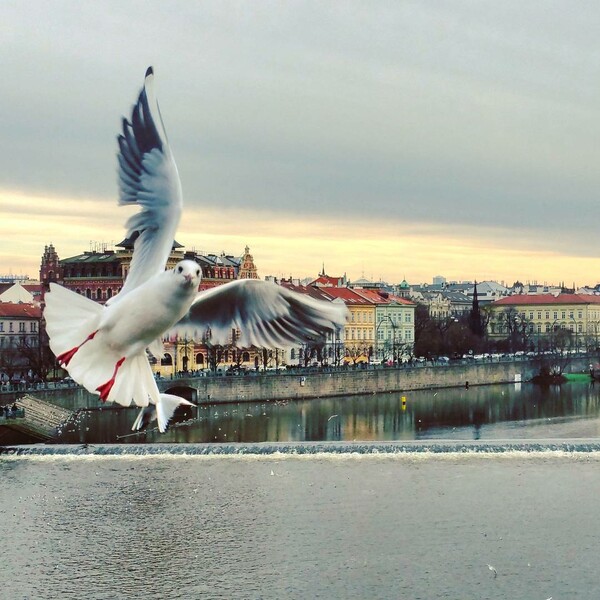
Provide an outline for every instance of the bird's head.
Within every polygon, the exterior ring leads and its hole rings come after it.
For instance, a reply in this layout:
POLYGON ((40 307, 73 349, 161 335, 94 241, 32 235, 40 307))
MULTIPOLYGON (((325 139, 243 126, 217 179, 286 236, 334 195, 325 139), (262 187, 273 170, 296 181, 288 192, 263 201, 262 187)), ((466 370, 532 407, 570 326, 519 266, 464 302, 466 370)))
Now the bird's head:
POLYGON ((182 260, 174 267, 173 272, 174 275, 182 286, 186 288, 192 288, 197 289, 201 279, 201 268, 195 261, 189 260, 182 260))

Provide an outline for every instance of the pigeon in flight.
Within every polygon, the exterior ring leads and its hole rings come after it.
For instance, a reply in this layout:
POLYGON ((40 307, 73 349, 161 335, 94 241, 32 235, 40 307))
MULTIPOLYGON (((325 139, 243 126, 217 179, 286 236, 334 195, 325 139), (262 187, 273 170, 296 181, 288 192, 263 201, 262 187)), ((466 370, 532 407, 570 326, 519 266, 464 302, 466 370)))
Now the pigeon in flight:
POLYGON ((56 284, 50 284, 50 292, 46 294, 44 316, 52 350, 73 379, 104 401, 128 406, 132 403, 143 408, 133 426, 135 431, 156 417, 160 431, 164 432, 178 405, 191 403, 179 397, 159 392, 147 356, 147 351, 159 359, 164 355, 163 338, 180 334, 199 341, 210 332, 211 344, 228 344, 233 329, 240 331, 235 343, 242 347, 280 348, 321 338, 326 332, 344 328, 348 309, 342 304, 324 302, 294 292, 273 283, 256 280, 237 280, 203 292, 198 292, 202 268, 193 260, 182 260, 173 269, 165 270, 182 210, 182 195, 179 175, 167 138, 153 90, 154 73, 151 66, 147 71, 143 88, 128 120, 124 118, 119 143, 119 205, 136 205, 139 209, 126 223, 128 237, 134 240, 134 252, 126 280, 120 292, 102 305, 56 284))

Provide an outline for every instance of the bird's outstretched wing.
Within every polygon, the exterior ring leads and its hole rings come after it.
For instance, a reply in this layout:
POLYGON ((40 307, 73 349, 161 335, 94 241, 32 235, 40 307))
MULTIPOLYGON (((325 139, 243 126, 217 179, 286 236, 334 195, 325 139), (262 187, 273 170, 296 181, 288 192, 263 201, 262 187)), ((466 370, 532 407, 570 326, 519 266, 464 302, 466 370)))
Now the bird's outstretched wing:
POLYGON ((343 303, 320 301, 269 282, 248 279, 239 280, 199 293, 187 315, 176 324, 170 335, 186 336, 191 339, 208 340, 213 344, 226 344, 231 342, 232 330, 237 332, 235 342, 238 347, 250 347, 281 348, 322 338, 328 332, 343 328, 347 318, 347 308, 343 303))
POLYGON ((150 66, 146 73, 144 86, 132 111, 131 120, 123 119, 123 132, 118 138, 120 151, 118 155, 119 171, 120 205, 138 204, 140 211, 129 218, 126 224, 128 238, 134 241, 134 251, 129 273, 120 295, 127 293, 155 274, 163 271, 172 248, 176 229, 178 225, 182 208, 182 196, 179 175, 167 139, 157 103, 153 91, 153 70, 150 66))

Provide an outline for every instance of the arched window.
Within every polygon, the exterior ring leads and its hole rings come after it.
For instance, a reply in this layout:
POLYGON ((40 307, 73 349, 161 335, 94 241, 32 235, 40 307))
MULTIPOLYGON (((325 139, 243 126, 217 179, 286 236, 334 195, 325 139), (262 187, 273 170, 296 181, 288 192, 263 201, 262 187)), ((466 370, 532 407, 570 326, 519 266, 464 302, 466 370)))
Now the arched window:
POLYGON ((97 300, 101 300, 102 298, 102 289, 100 288, 98 288, 96 292, 96 298, 97 300))
POLYGON ((108 288, 107 291, 107 299, 110 299, 112 296, 112 288, 108 288))
POLYGON ((86 297, 90 299, 91 299, 92 293, 91 294, 91 289, 87 288, 86 291, 86 297))
POLYGON ((242 357, 242 361, 244 362, 248 362, 250 361, 250 357, 249 352, 245 351, 247 352, 243 352, 242 357))
POLYGON ((198 353, 196 356, 196 364, 199 365, 203 365, 204 363, 204 356, 202 353, 198 353))
POLYGON ((161 366, 172 366, 173 362, 172 356, 168 353, 165 353, 165 354, 161 360, 161 366))

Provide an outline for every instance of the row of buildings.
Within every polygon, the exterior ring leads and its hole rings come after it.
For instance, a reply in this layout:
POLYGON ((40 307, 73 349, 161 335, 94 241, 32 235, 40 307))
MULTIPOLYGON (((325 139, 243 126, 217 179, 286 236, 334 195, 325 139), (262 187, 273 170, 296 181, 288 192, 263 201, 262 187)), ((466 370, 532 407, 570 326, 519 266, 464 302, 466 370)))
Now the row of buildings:
MULTIPOLYGON (((559 332, 567 332, 570 343, 580 347, 597 347, 600 324, 600 297, 598 288, 578 290, 518 283, 510 288, 496 282, 448 283, 441 278, 428 285, 411 286, 405 280, 394 286, 362 279, 352 282, 345 277, 328 277, 324 267, 316 279, 301 281, 268 277, 273 283, 324 301, 343 302, 348 308, 349 318, 344 330, 336 332, 323 342, 286 349, 263 350, 254 348, 240 349, 235 347, 235 331, 229 345, 215 348, 197 341, 184 339, 166 342, 166 356, 152 367, 164 377, 176 372, 237 366, 266 368, 290 365, 331 364, 396 361, 412 355, 415 341, 416 307, 422 304, 434 320, 456 320, 471 312, 475 297, 481 309, 489 339, 518 338, 532 349, 540 349, 559 332)), ((133 252, 133 241, 126 239, 112 248, 99 246, 72 257, 61 259, 52 243, 45 247, 40 266, 39 283, 22 280, 14 282, 0 282, 0 378, 31 377, 31 365, 36 356, 40 363, 52 360, 52 356, 43 356, 46 342, 42 316, 43 298, 51 283, 57 283, 102 304, 119 292, 127 276, 133 252)), ((202 268, 201 290, 242 278, 258 278, 258 272, 248 246, 239 256, 185 250, 175 241, 167 267, 172 267, 183 258, 195 260, 202 268)))

